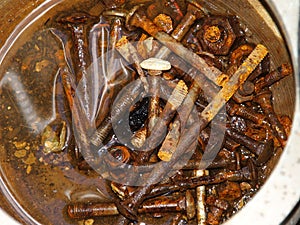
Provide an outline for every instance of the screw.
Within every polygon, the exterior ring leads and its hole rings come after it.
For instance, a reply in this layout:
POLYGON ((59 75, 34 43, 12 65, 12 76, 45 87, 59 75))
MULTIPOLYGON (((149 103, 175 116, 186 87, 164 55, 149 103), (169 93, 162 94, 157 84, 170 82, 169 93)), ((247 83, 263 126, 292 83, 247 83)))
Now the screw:
POLYGON ((272 155, 273 154, 273 150, 274 144, 273 139, 269 140, 265 142, 258 142, 247 136, 232 129, 228 129, 227 128, 226 133, 230 138, 244 146, 257 156, 257 158, 256 163, 260 166, 267 162, 272 155))

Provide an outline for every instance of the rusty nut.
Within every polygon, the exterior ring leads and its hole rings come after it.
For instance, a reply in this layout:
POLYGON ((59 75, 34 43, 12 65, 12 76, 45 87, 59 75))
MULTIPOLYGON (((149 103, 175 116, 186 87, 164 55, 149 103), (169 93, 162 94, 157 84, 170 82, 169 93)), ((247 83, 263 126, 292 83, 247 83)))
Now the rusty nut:
POLYGON ((227 55, 236 38, 234 31, 227 18, 222 16, 214 16, 205 19, 203 24, 202 27, 197 34, 197 37, 201 43, 203 50, 212 53, 216 55, 227 55))

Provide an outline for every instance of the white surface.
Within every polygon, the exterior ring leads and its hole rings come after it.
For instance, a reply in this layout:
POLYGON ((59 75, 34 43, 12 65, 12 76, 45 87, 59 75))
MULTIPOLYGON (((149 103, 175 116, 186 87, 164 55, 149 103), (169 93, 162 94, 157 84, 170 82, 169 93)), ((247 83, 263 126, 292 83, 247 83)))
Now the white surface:
MULTIPOLYGON (((300 183, 300 176, 290 176, 290 174, 294 174, 300 171, 300 154, 295 149, 296 146, 300 146, 300 108, 299 101, 296 103, 298 112, 295 118, 296 123, 294 123, 294 134, 289 141, 285 154, 295 160, 289 161, 289 167, 284 167, 285 157, 282 158, 278 167, 281 169, 274 172, 271 176, 268 182, 272 183, 271 186, 265 185, 257 194, 254 199, 249 202, 245 208, 225 224, 236 225, 236 224, 251 225, 277 225, 288 214, 291 209, 291 202, 295 202, 300 197, 300 188, 297 188, 300 183), (282 194, 274 195, 274 191, 277 191, 282 194), (290 171, 292 167, 294 171, 290 171), (293 147, 291 144, 293 141, 293 147)), ((293 47, 294 57, 297 53, 297 32, 296 32, 298 25, 297 21, 299 16, 299 0, 272 0, 283 20, 282 22, 286 25, 286 29, 290 37, 290 40, 293 47)), ((1 224, 12 225, 19 225, 8 216, 4 212, 0 210, 0 217, 1 224)), ((299 90, 296 91, 299 95, 299 90)))
MULTIPOLYGON (((286 148, 275 171, 271 175, 267 182, 249 203, 238 213, 225 224, 228 225, 234 225, 238 224, 249 225, 278 225, 283 221, 292 209, 299 199, 300 193, 300 178, 299 174, 300 168, 300 156, 298 146, 300 146, 300 118, 299 87, 297 90, 296 111, 294 121, 292 134, 289 140, 286 148)), ((299 0, 293 0, 289 1, 285 0, 271 0, 276 7, 276 9, 282 18, 282 22, 285 26, 285 30, 288 34, 289 38, 288 42, 292 44, 293 59, 295 60, 298 53, 298 41, 297 36, 299 13, 299 0)), ((296 75, 297 84, 299 84, 299 76, 296 75)))

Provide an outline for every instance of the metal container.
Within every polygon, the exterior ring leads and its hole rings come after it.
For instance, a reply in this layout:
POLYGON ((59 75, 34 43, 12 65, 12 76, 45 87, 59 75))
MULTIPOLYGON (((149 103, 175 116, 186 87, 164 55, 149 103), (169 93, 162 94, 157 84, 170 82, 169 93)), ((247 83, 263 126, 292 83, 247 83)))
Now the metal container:
MULTIPOLYGON (((281 224, 295 224, 300 214, 297 206, 300 196, 300 176, 297 174, 300 169, 300 155, 298 149, 300 142, 300 93, 299 66, 300 62, 298 56, 299 48, 298 44, 299 40, 298 30, 299 26, 299 2, 295 0, 289 2, 276 0, 268 0, 261 4, 256 0, 250 0, 246 1, 238 1, 234 2, 231 11, 247 22, 247 24, 252 23, 254 27, 263 27, 262 35, 265 39, 267 47, 272 51, 276 52, 277 48, 281 41, 286 43, 289 53, 283 53, 284 57, 291 57, 294 69, 295 80, 291 79, 277 87, 275 91, 277 95, 275 104, 278 111, 294 116, 292 133, 289 138, 287 146, 284 151, 270 176, 261 189, 247 205, 229 220, 226 224, 281 224), (270 37, 275 35, 279 38, 273 44, 270 37), (254 13, 260 17, 250 17, 254 13), (295 105, 295 107, 284 107, 287 105, 295 105), (295 90, 296 100, 293 97, 295 90), (285 37, 281 40, 281 35, 285 37)), ((24 24, 30 25, 31 21, 37 19, 41 16, 36 9, 49 9, 61 1, 58 0, 48 1, 18 0, 0 1, 0 11, 2 15, 0 19, 0 46, 7 46, 12 39, 17 38, 19 34, 13 31, 24 24), (31 15, 24 21, 23 19, 31 13, 31 15)), ((11 215, 20 221, 20 205, 15 202, 13 208, 9 202, 14 198, 8 190, 2 190, 5 196, 1 196, 1 208, 0 215, 1 221, 5 221, 5 224, 20 224, 8 215, 11 215)), ((221 6, 229 2, 222 0, 215 0, 213 4, 221 6)), ((4 188, 4 180, 0 180, 4 188)), ((278 61, 281 54, 277 53, 278 61)), ((213 6, 207 5, 214 11, 213 6)))

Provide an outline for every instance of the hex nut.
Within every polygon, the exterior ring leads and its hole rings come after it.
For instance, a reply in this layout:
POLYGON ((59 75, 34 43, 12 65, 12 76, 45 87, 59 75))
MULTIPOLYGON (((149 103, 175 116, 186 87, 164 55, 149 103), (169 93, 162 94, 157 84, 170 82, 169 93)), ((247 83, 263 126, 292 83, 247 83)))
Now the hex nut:
POLYGON ((229 52, 236 38, 236 36, 232 27, 229 21, 226 17, 220 16, 213 16, 215 17, 210 17, 205 19, 203 24, 201 28, 197 34, 197 38, 198 38, 202 46, 203 50, 212 53, 216 55, 227 55, 229 52))

